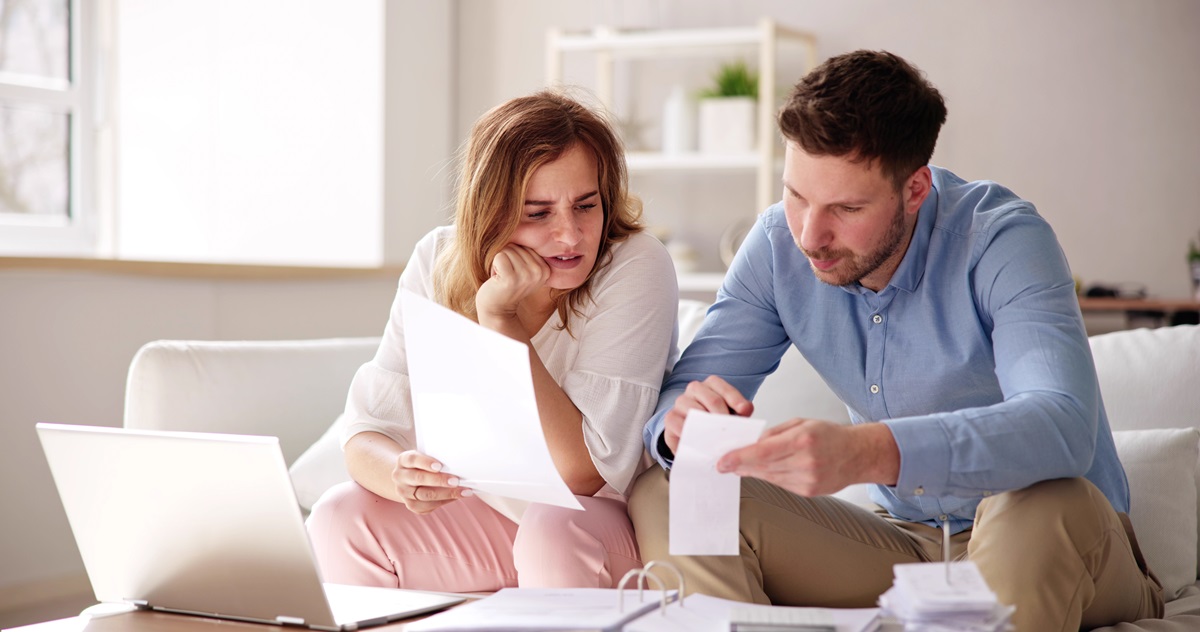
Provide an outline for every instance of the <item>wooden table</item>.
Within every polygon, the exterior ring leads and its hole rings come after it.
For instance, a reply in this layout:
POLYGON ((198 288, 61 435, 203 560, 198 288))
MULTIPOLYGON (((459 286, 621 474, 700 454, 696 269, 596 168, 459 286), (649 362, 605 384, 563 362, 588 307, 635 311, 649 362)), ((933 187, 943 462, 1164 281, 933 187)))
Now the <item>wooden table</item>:
POLYGON ((1170 324, 1172 317, 1181 312, 1200 312, 1200 301, 1185 299, 1138 299, 1079 297, 1080 310, 1085 314, 1114 314, 1124 316, 1127 322, 1132 318, 1144 318, 1154 321, 1157 326, 1170 324))
POLYGON ((1200 311, 1200 301, 1184 299, 1133 299, 1111 298, 1082 297, 1078 300, 1082 311, 1120 312, 1139 311, 1153 311, 1171 314, 1182 311, 1200 311))

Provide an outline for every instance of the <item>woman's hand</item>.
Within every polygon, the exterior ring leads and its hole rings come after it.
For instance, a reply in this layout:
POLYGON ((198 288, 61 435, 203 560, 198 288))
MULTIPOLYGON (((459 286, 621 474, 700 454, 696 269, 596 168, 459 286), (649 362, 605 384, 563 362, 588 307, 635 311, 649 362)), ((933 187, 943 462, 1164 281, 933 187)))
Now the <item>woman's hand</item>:
POLYGON ((459 480, 456 476, 441 472, 442 465, 430 457, 414 450, 409 450, 401 453, 397 459, 392 474, 396 494, 409 510, 417 514, 426 514, 462 497, 474 495, 472 490, 458 486, 459 480))
POLYGON ((536 253, 528 248, 513 244, 509 244, 493 258, 491 276, 479 289, 476 296, 476 308, 481 324, 486 320, 516 317, 518 306, 527 298, 544 287, 550 276, 551 271, 547 263, 536 253))

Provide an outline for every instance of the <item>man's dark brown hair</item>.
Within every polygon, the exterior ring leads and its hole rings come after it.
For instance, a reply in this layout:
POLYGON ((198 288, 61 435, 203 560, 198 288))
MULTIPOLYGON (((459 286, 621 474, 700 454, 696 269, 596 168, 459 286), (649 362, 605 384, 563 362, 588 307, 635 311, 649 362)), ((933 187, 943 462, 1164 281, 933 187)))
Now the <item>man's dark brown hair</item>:
POLYGON ((947 112, 942 96, 919 70, 900 57, 888 52, 860 50, 830 58, 801 79, 777 117, 782 136, 810 155, 847 157, 856 161, 878 161, 882 171, 898 188, 917 169, 929 163, 947 112))

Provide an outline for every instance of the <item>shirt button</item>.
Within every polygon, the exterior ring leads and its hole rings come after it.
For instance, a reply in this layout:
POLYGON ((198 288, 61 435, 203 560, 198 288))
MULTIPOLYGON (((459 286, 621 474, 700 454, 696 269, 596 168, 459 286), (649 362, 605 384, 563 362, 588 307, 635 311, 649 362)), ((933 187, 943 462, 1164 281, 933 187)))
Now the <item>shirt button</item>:
POLYGON ((938 519, 943 522, 944 522, 948 521, 948 515, 944 514, 940 515, 939 515, 938 519))
POLYGON ((872 320, 875 324, 879 324, 883 321, 883 317, 879 314, 875 314, 872 318, 872 320))
POLYGON ((922 496, 925 492, 923 488, 924 487, 918 487, 913 491, 914 495, 918 496, 922 496))
POLYGON ((878 385, 874 384, 872 384, 869 389, 872 394, 876 394, 878 393, 880 389, 879 389, 878 385))

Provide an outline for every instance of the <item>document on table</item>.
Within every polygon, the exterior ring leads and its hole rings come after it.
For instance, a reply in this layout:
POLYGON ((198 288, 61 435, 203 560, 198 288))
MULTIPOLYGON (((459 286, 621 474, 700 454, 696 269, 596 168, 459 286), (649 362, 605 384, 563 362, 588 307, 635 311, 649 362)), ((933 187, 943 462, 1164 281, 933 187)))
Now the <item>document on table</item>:
POLYGON ((880 608, 844 609, 816 608, 799 608, 750 604, 697 594, 693 594, 669 604, 662 613, 651 611, 626 625, 622 632, 736 632, 749 630, 851 632, 871 632, 878 629, 880 624, 880 608))
POLYGON ((416 449, 442 462, 445 471, 459 476, 462 486, 505 497, 583 510, 555 468, 541 427, 529 363, 529 348, 524 344, 493 331, 408 290, 401 291, 405 343, 415 422, 416 449))
POLYGON ((585 588, 565 589, 504 588, 492 595, 406 625, 405 629, 411 632, 487 631, 596 630, 620 630, 623 624, 675 598, 676 591, 645 590, 585 588))
POLYGON ((740 477, 734 474, 716 472, 716 462, 729 451, 754 443, 762 433, 766 421, 693 410, 687 416, 670 473, 669 514, 669 551, 671 555, 737 555, 739 551, 739 523, 740 477))

